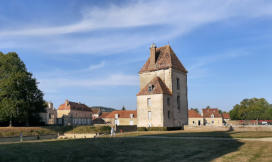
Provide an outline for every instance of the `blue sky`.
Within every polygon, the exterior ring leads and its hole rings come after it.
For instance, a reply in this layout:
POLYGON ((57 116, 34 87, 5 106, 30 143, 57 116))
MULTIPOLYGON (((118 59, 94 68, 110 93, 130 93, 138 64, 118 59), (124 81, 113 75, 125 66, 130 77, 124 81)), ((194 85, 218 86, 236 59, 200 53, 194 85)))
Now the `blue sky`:
POLYGON ((271 83, 272 79, 271 71, 272 67, 272 2, 268 0, 174 0, 134 0, 128 1, 106 0, 95 1, 61 0, 14 0, 12 1, 2 1, 0 5, 0 51, 5 52, 16 51, 24 61, 28 69, 38 80, 40 89, 44 92, 46 100, 52 101, 57 108, 66 99, 83 102, 90 106, 99 105, 120 108, 124 105, 129 109, 136 109, 136 94, 139 90, 139 81, 138 72, 149 56, 149 47, 154 41, 159 47, 169 43, 189 72, 188 78, 189 107, 203 108, 208 105, 220 108, 227 111, 244 98, 263 97, 272 103, 271 83))

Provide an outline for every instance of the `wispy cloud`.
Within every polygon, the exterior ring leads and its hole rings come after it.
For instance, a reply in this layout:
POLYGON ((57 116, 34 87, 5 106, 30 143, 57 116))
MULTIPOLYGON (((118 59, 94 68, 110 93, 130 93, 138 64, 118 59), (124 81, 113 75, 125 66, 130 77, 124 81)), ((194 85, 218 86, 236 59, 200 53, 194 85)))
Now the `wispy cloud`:
POLYGON ((90 71, 102 68, 105 66, 105 62, 104 61, 98 64, 89 66, 88 70, 90 70, 90 71))
POLYGON ((213 63, 216 63, 221 61, 225 61, 231 59, 239 58, 245 56, 252 54, 250 53, 244 49, 235 49, 237 50, 228 51, 221 54, 206 56, 196 58, 194 62, 191 66, 188 67, 189 74, 189 78, 192 79, 207 77, 209 75, 209 71, 208 66, 213 63))
POLYGON ((37 27, 32 27, 38 24, 31 24, 27 26, 22 26, 18 23, 19 29, 2 29, 0 32, 0 43, 2 48, 22 48, 46 51, 50 53, 80 53, 95 54, 105 52, 108 54, 123 51, 141 46, 154 41, 165 41, 189 32, 200 26, 205 24, 224 20, 235 17, 249 18, 253 18, 261 16, 272 16, 272 3, 262 0, 232 0, 228 1, 222 0, 200 0, 196 1, 174 0, 170 2, 165 0, 142 1, 140 0, 123 6, 112 5, 108 7, 87 7, 81 10, 82 15, 81 19, 71 24, 61 26, 37 27), (93 32, 98 32, 105 29, 109 30, 106 35, 94 35, 93 32), (157 26, 153 31, 146 31, 141 28, 150 26, 157 26), (83 32, 87 37, 80 37, 74 34, 82 34, 83 32), (123 28, 132 30, 128 32, 124 32, 123 28))
POLYGON ((70 78, 72 79, 66 78, 42 78, 37 80, 40 82, 39 87, 45 92, 47 93, 58 92, 56 91, 62 88, 93 88, 99 86, 137 86, 138 84, 138 79, 137 75, 116 74, 110 74, 112 75, 107 75, 98 77, 88 78, 89 79, 83 78, 70 78))

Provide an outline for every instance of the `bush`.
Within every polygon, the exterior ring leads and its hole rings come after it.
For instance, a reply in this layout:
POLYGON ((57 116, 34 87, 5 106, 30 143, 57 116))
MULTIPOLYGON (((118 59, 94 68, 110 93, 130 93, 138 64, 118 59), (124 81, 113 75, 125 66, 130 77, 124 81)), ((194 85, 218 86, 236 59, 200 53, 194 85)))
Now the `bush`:
POLYGON ((143 127, 138 127, 137 130, 140 131, 167 131, 167 127, 147 127, 149 128, 143 127))
POLYGON ((146 127, 137 127, 137 131, 147 131, 146 127))

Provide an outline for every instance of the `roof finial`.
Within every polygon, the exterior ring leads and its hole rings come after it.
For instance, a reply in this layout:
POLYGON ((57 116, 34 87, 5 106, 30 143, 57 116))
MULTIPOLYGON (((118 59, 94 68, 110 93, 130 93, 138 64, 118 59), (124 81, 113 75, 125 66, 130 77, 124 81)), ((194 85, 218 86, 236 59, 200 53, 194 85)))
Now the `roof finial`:
POLYGON ((156 48, 156 44, 153 42, 151 46, 151 48, 156 48))

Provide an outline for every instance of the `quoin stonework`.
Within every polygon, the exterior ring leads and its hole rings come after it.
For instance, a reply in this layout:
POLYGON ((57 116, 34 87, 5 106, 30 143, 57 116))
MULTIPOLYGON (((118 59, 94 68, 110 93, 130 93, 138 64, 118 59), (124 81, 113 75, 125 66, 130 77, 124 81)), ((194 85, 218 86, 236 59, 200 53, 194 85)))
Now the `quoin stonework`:
POLYGON ((181 127, 188 123, 188 108, 187 85, 187 71, 176 55, 172 49, 169 45, 157 48, 154 43, 150 48, 150 56, 139 72, 140 80, 140 90, 137 96, 137 116, 138 120, 137 125, 139 127, 181 127))

